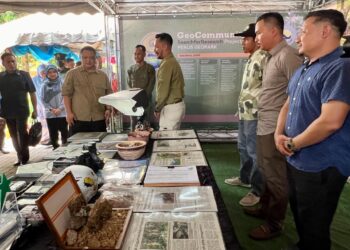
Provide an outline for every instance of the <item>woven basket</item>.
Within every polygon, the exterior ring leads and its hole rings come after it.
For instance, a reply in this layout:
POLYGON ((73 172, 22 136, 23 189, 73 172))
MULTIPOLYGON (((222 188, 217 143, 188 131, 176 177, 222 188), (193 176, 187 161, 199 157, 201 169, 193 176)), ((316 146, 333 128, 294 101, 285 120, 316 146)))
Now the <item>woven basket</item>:
POLYGON ((135 160, 139 158, 144 154, 146 146, 147 143, 144 141, 125 141, 118 143, 116 146, 118 150, 118 153, 122 159, 127 160, 135 160))

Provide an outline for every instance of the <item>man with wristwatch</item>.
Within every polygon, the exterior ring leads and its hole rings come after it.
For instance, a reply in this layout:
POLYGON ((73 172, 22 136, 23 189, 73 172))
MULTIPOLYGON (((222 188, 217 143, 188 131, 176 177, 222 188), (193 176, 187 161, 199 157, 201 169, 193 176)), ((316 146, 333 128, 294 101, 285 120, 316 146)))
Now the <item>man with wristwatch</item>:
POLYGON ((330 228, 340 195, 348 176, 350 176, 350 86, 350 77, 348 73, 350 69, 350 59, 341 57, 344 53, 339 44, 347 25, 342 13, 336 10, 320 10, 309 13, 304 19, 304 23, 298 40, 299 52, 305 55, 308 59, 295 73, 289 83, 288 92, 288 98, 280 112, 275 133, 275 143, 278 150, 287 157, 287 176, 289 184, 289 194, 290 204, 299 237, 297 248, 303 250, 310 249, 327 250, 331 249, 330 228))
POLYGON ((294 143, 292 138, 290 138, 284 142, 284 145, 289 151, 293 152, 297 151, 297 149, 294 143))

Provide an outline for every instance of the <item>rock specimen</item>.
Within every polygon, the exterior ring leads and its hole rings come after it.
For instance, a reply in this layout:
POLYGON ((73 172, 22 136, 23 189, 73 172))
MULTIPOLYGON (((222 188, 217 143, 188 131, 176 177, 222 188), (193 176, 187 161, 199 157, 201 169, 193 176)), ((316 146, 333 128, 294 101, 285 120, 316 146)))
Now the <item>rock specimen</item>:
POLYGON ((82 194, 81 194, 72 199, 68 205, 69 210, 71 215, 70 225, 70 229, 78 230, 86 224, 89 212, 89 207, 88 207, 84 198, 82 194))
POLYGON ((112 205, 105 199, 99 199, 94 206, 90 214, 87 222, 87 226, 90 230, 91 232, 95 232, 99 230, 100 230, 107 220, 111 217, 112 213, 112 205))
POLYGON ((78 237, 78 235, 77 231, 70 229, 67 231, 66 238, 66 242, 68 246, 70 246, 74 245, 77 241, 78 237))
MULTIPOLYGON (((80 218, 84 217, 88 222, 81 228, 77 230, 68 229, 66 237, 66 245, 70 247, 87 248, 106 248, 111 249, 115 247, 123 231, 125 223, 129 213, 131 213, 130 209, 124 209, 112 210, 112 204, 106 199, 100 198, 95 204, 89 213, 86 212, 88 208, 84 199, 82 200, 77 197, 69 205, 69 209, 71 212, 71 217, 75 220, 74 218, 80 218)), ((75 227, 79 224, 77 221, 75 227)))

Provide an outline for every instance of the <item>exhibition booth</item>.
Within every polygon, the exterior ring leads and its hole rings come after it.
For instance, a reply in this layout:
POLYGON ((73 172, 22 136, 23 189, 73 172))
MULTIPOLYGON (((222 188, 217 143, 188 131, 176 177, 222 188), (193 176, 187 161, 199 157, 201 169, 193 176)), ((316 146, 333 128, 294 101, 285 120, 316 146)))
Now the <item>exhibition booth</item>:
MULTIPOLYGON (((303 18, 308 11, 321 8, 350 8, 350 4, 339 6, 336 1, 312 0, 285 1, 281 0, 252 1, 100 0, 65 0, 57 1, 39 0, 6 1, 0 0, 0 12, 11 11, 34 13, 0 26, 0 33, 9 35, 0 40, 0 50, 9 49, 18 55, 28 53, 34 54, 42 61, 56 53, 71 53, 72 59, 83 45, 93 45, 106 59, 106 71, 110 79, 118 78, 119 87, 118 92, 101 98, 98 102, 112 106, 126 117, 141 116, 145 105, 137 103, 135 92, 131 93, 126 84, 127 70, 134 62, 134 48, 139 43, 146 47, 146 59, 157 71, 160 62, 154 52, 155 33, 168 32, 174 40, 172 50, 182 69, 185 82, 186 115, 183 122, 182 130, 160 131, 143 124, 129 131, 121 125, 121 117, 116 117, 109 123, 107 132, 77 133, 68 139, 68 145, 54 150, 44 147, 30 148, 39 156, 37 161, 18 167, 11 176, 2 175, 1 188, 8 194, 1 196, 3 205, 0 223, 0 249, 169 249, 207 250, 242 249, 256 250, 265 249, 286 249, 298 240, 293 218, 288 210, 283 234, 278 238, 265 242, 254 241, 247 236, 251 228, 261 224, 261 220, 245 215, 238 203, 240 199, 249 190, 241 187, 234 188, 224 183, 225 179, 239 173, 240 160, 237 145, 231 142, 237 140, 238 112, 237 104, 244 69, 248 55, 242 52, 241 39, 233 35, 242 30, 264 12, 277 11, 283 15, 285 24, 284 37, 288 44, 294 46, 303 18)), ((350 230, 349 215, 350 203, 346 196, 350 194, 348 185, 344 190, 332 229, 332 238, 334 249, 346 249, 350 230)), ((0 155, 0 163, 6 155, 0 155)))

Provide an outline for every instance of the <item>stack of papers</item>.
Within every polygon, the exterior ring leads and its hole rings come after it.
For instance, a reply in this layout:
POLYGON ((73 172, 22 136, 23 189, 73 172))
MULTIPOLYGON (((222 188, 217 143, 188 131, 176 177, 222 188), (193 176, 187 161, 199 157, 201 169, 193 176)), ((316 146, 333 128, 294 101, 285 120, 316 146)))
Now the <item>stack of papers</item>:
POLYGON ((54 160, 62 157, 65 158, 74 158, 80 156, 82 153, 83 145, 81 144, 69 144, 68 146, 64 147, 60 147, 58 148, 46 155, 44 155, 43 159, 48 160, 54 160))
POLYGON ((103 197, 107 196, 117 198, 120 200, 127 199, 133 208, 133 212, 211 212, 218 212, 213 192, 211 186, 176 187, 150 187, 134 186, 130 187, 120 186, 107 186, 109 187, 102 186, 103 191, 102 195, 103 197))
POLYGON ((207 166, 207 163, 204 155, 202 151, 189 151, 187 152, 156 152, 152 154, 150 162, 150 166, 156 166, 161 167, 161 166, 165 167, 170 166, 188 166, 192 165, 199 166, 207 166))
POLYGON ((41 196, 41 195, 45 193, 50 189, 52 185, 33 185, 25 191, 22 195, 22 197, 29 198, 37 198, 41 196))
POLYGON ((81 143, 92 142, 96 142, 100 141, 104 138, 107 133, 105 132, 79 132, 68 138, 68 142, 81 143))
POLYGON ((44 162, 32 163, 21 166, 18 167, 16 173, 16 177, 39 177, 43 175, 48 173, 52 173, 52 161, 42 161, 44 162))
POLYGON ((133 213, 132 220, 122 249, 153 249, 192 250, 196 249, 215 250, 225 250, 225 245, 222 236, 222 234, 216 212, 200 212, 192 213, 188 212, 184 213, 133 213))
POLYGON ((172 167, 159 167, 149 166, 146 175, 144 182, 144 186, 154 187, 159 186, 169 187, 176 186, 200 186, 200 182, 198 176, 196 166, 172 167))
POLYGON ((171 131, 167 130, 162 130, 164 131, 156 131, 152 132, 151 137, 153 139, 192 139, 197 138, 197 136, 194 130, 175 130, 171 131))
POLYGON ((191 151, 200 151, 202 150, 199 142, 198 139, 184 139, 182 140, 158 140, 154 142, 153 148, 153 152, 167 152, 186 151, 184 152, 191 151))
POLYGON ((108 143, 113 142, 117 143, 121 141, 127 141, 128 139, 128 135, 126 134, 115 134, 109 133, 103 138, 102 143, 108 143))

